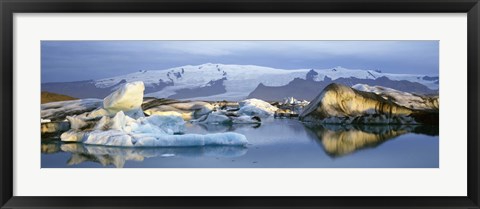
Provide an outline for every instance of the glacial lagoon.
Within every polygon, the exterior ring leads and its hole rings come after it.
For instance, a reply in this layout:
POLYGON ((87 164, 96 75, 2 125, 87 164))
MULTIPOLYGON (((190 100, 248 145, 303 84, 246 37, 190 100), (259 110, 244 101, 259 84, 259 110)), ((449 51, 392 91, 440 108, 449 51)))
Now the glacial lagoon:
POLYGON ((87 145, 80 143, 65 143, 58 140, 43 139, 41 147, 41 168, 113 168, 117 167, 128 168, 439 168, 439 145, 438 126, 376 125, 317 125, 305 124, 295 119, 281 119, 267 118, 260 124, 211 125, 186 123, 186 133, 198 133, 203 134, 210 133, 233 132, 245 135, 250 143, 246 146, 211 146, 189 147, 141 148, 111 147, 87 145))

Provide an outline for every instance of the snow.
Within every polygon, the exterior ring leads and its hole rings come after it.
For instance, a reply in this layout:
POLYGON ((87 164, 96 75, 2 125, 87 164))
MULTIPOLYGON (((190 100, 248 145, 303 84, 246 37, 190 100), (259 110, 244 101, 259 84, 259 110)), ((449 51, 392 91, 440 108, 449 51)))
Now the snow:
POLYGON ((371 92, 381 96, 386 100, 390 100, 402 106, 418 110, 439 110, 439 104, 438 97, 429 97, 417 95, 381 86, 371 86, 364 84, 357 84, 351 87, 361 91, 367 92, 371 92))
MULTIPOLYGON (((143 81, 147 87, 152 87, 161 81, 173 83, 173 86, 168 86, 160 91, 149 93, 146 95, 161 98, 165 98, 174 95, 178 89, 196 88, 204 86, 211 81, 226 78, 223 83, 227 91, 226 93, 218 95, 199 97, 193 99, 219 100, 226 99, 228 100, 237 101, 244 99, 261 83, 267 86, 282 86, 287 84, 295 78, 300 78, 305 79, 307 74, 311 69, 280 69, 251 65, 232 65, 208 63, 194 66, 188 65, 162 70, 151 70, 144 72, 139 72, 94 81, 96 86, 102 88, 110 87, 125 79, 128 82, 143 81), (180 73, 181 77, 172 76, 175 73, 180 73)), ((348 69, 341 67, 336 67, 325 69, 313 69, 317 74, 313 79, 317 81, 322 81, 327 77, 333 79, 353 77, 363 79, 375 79, 384 76, 392 80, 405 80, 420 83, 432 89, 438 89, 438 85, 435 80, 425 80, 421 78, 426 75, 406 74, 396 74, 382 73, 372 70, 348 69)))
POLYGON ((273 116, 274 114, 278 109, 277 107, 273 106, 267 102, 257 99, 248 99, 240 102, 239 101, 240 108, 238 112, 238 114, 242 114, 252 116, 266 117, 273 116))

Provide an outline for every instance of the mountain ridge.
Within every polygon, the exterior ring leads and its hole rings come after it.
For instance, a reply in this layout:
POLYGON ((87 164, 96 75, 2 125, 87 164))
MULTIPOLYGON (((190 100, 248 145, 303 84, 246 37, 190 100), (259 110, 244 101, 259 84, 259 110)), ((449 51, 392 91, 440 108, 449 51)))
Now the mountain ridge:
MULTIPOLYGON (((385 77, 393 81, 400 81, 405 80, 411 82, 418 83, 434 91, 438 88, 438 75, 402 74, 383 73, 377 70, 368 70, 348 69, 340 67, 325 69, 294 69, 288 70, 252 65, 238 65, 207 63, 200 65, 189 65, 176 67, 163 70, 141 70, 137 72, 108 78, 94 80, 73 82, 45 83, 42 84, 42 90, 69 95, 80 98, 86 98, 91 97, 98 98, 102 98, 117 88, 124 83, 138 81, 143 81, 145 84, 145 92, 147 96, 162 98, 196 99, 207 100, 237 100, 244 99, 257 88, 260 83, 268 87, 279 87, 287 85, 296 78, 317 82, 342 79, 354 79, 371 80, 377 80, 378 78, 385 77), (203 93, 196 95, 197 90, 203 93)), ((369 83, 373 85, 377 83, 369 83)))

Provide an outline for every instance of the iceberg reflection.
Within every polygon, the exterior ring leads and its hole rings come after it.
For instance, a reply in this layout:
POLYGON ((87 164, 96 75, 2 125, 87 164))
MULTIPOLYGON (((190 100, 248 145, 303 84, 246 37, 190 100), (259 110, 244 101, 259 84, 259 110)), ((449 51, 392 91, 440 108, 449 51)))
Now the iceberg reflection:
POLYGON ((147 158, 164 157, 190 157, 194 158, 207 156, 208 157, 219 157, 224 158, 244 156, 247 152, 248 148, 241 146, 211 146, 189 147, 166 147, 144 148, 131 148, 117 147, 99 146, 87 145, 79 143, 67 143, 61 144, 58 143, 54 144, 42 144, 42 153, 68 152, 72 154, 70 158, 67 162, 67 165, 75 165, 87 162, 93 162, 98 163, 104 166, 108 166, 112 165, 118 168, 124 167, 126 161, 143 161, 147 158))
POLYGON ((434 136, 438 135, 438 126, 401 125, 330 125, 332 124, 314 125, 316 126, 305 124, 306 128, 321 144, 327 154, 333 157, 338 157, 350 154, 362 149, 375 147, 387 141, 395 138, 401 135, 409 133, 414 133, 430 135, 434 136))

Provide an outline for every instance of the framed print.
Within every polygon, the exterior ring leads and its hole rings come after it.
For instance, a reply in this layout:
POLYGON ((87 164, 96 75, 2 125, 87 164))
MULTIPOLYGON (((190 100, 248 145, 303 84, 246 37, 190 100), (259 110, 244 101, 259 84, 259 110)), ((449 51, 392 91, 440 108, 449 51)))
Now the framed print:
POLYGON ((478 19, 479 1, 340 1, 336 2, 322 1, 179 1, 1 1, 2 21, 1 162, 1 208, 110 208, 114 207, 135 208, 277 208, 335 207, 342 208, 478 208, 478 79, 478 19))

